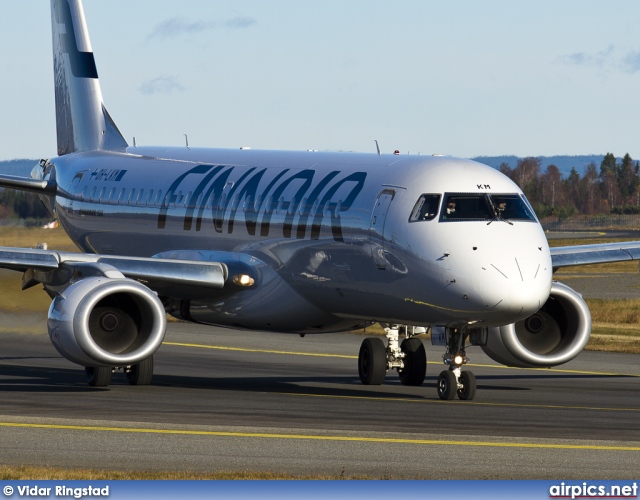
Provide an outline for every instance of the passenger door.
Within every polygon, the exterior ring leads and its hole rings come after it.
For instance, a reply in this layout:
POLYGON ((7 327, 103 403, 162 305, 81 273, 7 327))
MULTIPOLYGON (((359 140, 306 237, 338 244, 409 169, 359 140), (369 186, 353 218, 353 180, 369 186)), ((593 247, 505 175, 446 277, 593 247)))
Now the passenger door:
POLYGON ((391 190, 384 190, 379 195, 374 206, 370 223, 369 233, 372 257, 378 269, 386 269, 386 259, 384 253, 385 238, 384 237, 384 230, 387 214, 391 203, 395 195, 395 191, 391 190))

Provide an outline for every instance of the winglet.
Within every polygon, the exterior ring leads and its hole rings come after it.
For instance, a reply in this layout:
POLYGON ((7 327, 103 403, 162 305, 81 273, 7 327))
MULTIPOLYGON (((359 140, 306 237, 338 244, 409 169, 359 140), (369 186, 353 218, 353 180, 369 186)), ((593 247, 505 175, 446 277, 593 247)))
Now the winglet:
POLYGON ((104 106, 95 62, 90 42, 81 0, 51 0, 52 28, 58 156, 75 152, 100 149, 109 150, 124 150, 128 145, 104 106))

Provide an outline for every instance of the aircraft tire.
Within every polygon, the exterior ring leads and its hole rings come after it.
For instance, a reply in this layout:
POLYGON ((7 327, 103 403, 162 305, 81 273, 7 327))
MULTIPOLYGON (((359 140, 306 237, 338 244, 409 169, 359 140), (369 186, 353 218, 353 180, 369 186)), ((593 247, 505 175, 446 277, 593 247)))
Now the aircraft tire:
POLYGON ((105 387, 109 385, 111 380, 112 372, 112 367, 85 367, 85 372, 89 386, 94 387, 105 387))
POLYGON ((462 371, 461 374, 460 381, 463 386, 463 389, 458 389, 457 393, 460 400, 472 400, 475 398, 477 386, 475 376, 472 372, 468 371, 462 371))
POLYGON ((455 374, 449 370, 445 370, 440 373, 437 382, 437 388, 438 396, 443 400, 452 400, 455 398, 457 390, 457 382, 455 374))
POLYGON ((358 368, 360 380, 363 385, 379 385, 383 383, 386 373, 387 367, 386 350, 383 341, 379 338, 366 338, 361 345, 358 358, 358 368))
POLYGON ((153 356, 151 356, 138 363, 131 366, 130 370, 126 371, 126 376, 130 385, 149 385, 152 381, 154 365, 153 360, 153 356))
POLYGON ((426 375, 427 361, 425 348, 421 340, 415 337, 403 340, 400 347, 405 356, 403 360, 405 367, 399 371, 400 380, 403 385, 410 386, 420 386, 424 381, 426 375))

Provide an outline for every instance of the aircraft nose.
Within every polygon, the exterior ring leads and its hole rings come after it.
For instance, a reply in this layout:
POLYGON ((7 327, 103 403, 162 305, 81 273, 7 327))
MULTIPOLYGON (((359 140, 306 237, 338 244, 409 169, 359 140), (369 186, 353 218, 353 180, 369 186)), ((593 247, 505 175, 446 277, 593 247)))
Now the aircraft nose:
POLYGON ((551 284, 551 269, 550 262, 546 263, 542 255, 520 255, 522 256, 492 262, 489 269, 483 268, 489 272, 483 282, 481 295, 486 308, 508 318, 508 322, 514 322, 527 317, 539 310, 548 298, 551 284))

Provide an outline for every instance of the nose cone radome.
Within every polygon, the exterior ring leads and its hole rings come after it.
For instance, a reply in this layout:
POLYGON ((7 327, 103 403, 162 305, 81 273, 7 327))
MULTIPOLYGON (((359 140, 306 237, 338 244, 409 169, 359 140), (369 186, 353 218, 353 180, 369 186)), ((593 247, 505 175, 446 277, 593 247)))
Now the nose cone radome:
POLYGON ((443 312, 443 322, 477 324, 488 326, 501 326, 513 323, 529 317, 543 306, 549 297, 552 281, 552 263, 549 249, 544 232, 537 222, 525 222, 515 221, 511 225, 507 221, 498 220, 489 222, 472 222, 468 224, 442 224, 435 245, 433 239, 428 243, 438 249, 436 263, 440 271, 439 278, 442 288, 438 287, 438 297, 429 297, 424 300, 440 304, 439 310, 443 312))
POLYGON ((495 312, 501 319, 506 324, 518 321, 527 317, 539 310, 549 297, 552 275, 551 259, 547 247, 540 248, 534 245, 522 245, 514 244, 510 252, 502 252, 501 257, 492 259, 484 269, 486 278, 483 282, 482 293, 485 305, 489 311, 495 312))

